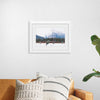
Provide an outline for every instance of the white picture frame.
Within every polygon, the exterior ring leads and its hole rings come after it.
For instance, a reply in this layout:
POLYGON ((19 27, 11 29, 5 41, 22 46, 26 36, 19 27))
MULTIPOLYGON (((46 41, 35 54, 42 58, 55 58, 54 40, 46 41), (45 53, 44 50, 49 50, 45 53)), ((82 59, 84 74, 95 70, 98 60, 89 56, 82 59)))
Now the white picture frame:
POLYGON ((36 21, 30 21, 29 24, 29 45, 28 43, 29 47, 28 45, 29 49, 29 53, 70 53, 71 51, 71 30, 70 32, 71 22, 69 21, 38 21, 40 22, 36 21))

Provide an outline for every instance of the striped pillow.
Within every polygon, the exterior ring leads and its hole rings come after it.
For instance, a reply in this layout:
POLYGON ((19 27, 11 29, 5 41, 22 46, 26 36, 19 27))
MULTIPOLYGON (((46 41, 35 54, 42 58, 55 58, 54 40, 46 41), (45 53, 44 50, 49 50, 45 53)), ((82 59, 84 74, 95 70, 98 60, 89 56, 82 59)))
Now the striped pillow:
POLYGON ((37 78, 41 79, 39 78, 44 79, 44 82, 43 95, 44 100, 67 100, 68 98, 69 93, 69 89, 71 82, 71 77, 69 76, 62 76, 51 78, 42 76, 38 74, 37 78))
POLYGON ((25 84, 22 82, 18 80, 16 80, 16 87, 15 92, 15 96, 14 100, 43 100, 43 88, 44 80, 42 79, 38 79, 38 80, 25 84))

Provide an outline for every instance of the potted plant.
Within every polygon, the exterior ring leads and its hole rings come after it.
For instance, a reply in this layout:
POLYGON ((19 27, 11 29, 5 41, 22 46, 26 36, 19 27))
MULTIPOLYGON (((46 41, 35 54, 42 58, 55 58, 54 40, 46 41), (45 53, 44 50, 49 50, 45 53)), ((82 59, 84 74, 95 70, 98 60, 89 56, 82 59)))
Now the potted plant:
MULTIPOLYGON (((98 53, 100 57, 100 38, 96 35, 92 35, 91 38, 92 44, 95 45, 96 50, 98 53)), ((85 76, 83 79, 84 82, 88 81, 91 77, 95 76, 96 77, 100 77, 100 71, 95 71, 97 70, 93 69, 93 73, 91 73, 85 76)))

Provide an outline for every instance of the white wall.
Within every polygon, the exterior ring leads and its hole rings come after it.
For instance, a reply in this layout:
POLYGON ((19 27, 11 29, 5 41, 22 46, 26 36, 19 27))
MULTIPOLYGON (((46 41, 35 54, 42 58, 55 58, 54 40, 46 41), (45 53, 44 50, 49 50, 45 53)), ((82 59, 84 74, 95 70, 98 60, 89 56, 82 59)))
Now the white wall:
POLYGON ((31 78, 35 77, 35 72, 42 72, 48 75, 52 76, 66 73, 71 72, 73 73, 73 78, 75 81, 75 87, 77 88, 81 88, 94 93, 94 100, 96 100, 100 99, 100 94, 99 96, 100 90, 100 79, 98 78, 93 78, 86 83, 82 82, 82 78, 87 74, 94 68, 96 68, 100 70, 100 58, 97 53, 94 47, 91 43, 90 38, 91 35, 96 34, 100 36, 100 1, 98 0, 0 0, 0 78, 4 79, 7 78, 31 78), (70 20, 72 22, 71 39, 71 54, 28 54, 28 22, 29 20, 38 21, 66 21, 70 20))

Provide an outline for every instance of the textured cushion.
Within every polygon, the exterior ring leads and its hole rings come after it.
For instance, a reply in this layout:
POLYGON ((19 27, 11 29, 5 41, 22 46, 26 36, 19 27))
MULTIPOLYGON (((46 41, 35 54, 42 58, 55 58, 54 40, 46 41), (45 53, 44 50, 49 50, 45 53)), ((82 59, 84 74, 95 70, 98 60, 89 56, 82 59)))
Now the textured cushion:
POLYGON ((47 76, 42 74, 42 75, 38 73, 37 78, 42 79, 44 79, 44 86, 43 93, 44 91, 43 96, 44 100, 67 100, 68 99, 69 89, 71 81, 71 77, 69 76, 60 76, 51 78, 47 76))
POLYGON ((16 86, 15 95, 15 99, 13 100, 42 100, 43 94, 42 95, 43 91, 43 87, 44 81, 43 79, 38 79, 38 80, 31 82, 27 84, 25 84, 22 82, 18 80, 16 80, 16 86))
MULTIPOLYGON (((14 100, 15 90, 16 83, 16 79, 0 79, 0 100, 14 100)), ((21 79, 19 80, 25 83, 27 83, 31 81, 30 79, 21 79)), ((34 80, 33 79, 33 81, 34 81, 34 80)))

